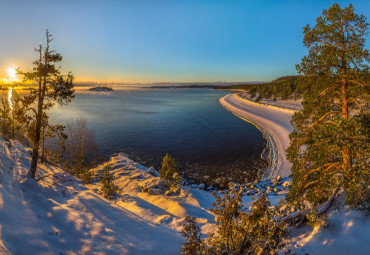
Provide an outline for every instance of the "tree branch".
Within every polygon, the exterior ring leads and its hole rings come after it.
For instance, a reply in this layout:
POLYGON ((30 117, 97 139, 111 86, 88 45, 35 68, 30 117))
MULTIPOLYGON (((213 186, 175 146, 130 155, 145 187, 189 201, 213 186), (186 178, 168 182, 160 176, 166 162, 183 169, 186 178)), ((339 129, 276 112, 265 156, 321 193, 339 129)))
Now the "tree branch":
POLYGON ((328 112, 325 114, 319 119, 312 124, 307 128, 306 132, 316 125, 323 121, 326 117, 332 114, 341 114, 341 112, 339 111, 332 111, 328 112))
POLYGON ((362 108, 360 104, 359 105, 358 101, 353 98, 349 98, 349 100, 351 100, 359 107, 360 111, 360 114, 362 112, 362 108))
MULTIPOLYGON (((319 217, 320 216, 327 212, 333 203, 334 200, 336 196, 340 190, 341 186, 339 186, 334 192, 332 196, 327 201, 320 205, 315 208, 318 212, 319 217)), ((288 222, 296 220, 294 219, 299 219, 301 223, 308 219, 307 218, 307 217, 310 213, 310 211, 306 210, 308 211, 302 211, 293 213, 290 215, 283 218, 281 222, 288 222)))
POLYGON ((325 164, 322 166, 321 166, 318 168, 310 170, 303 178, 304 183, 307 179, 308 179, 310 175, 316 172, 318 172, 327 166, 328 166, 327 168, 322 171, 326 172, 332 168, 338 165, 342 164, 342 162, 334 162, 336 163, 331 163, 325 164))

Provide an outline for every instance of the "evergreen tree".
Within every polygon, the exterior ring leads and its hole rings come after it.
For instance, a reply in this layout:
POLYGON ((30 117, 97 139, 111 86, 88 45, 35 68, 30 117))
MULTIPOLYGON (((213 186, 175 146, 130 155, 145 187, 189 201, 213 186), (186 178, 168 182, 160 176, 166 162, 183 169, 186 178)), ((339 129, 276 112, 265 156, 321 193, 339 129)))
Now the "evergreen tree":
POLYGON ((10 112, 11 110, 8 100, 1 98, 1 102, 2 104, 0 109, 1 127, 1 132, 5 139, 9 139, 9 136, 11 128, 10 126, 11 120, 10 112))
POLYGON ((267 197, 262 193, 252 204, 250 212, 248 212, 242 203, 243 191, 232 188, 222 197, 215 194, 216 200, 213 204, 212 212, 215 216, 215 221, 218 231, 214 234, 208 234, 208 238, 202 239, 199 227, 197 226, 194 218, 187 218, 184 226, 183 235, 186 240, 182 248, 184 254, 272 254, 276 254, 279 245, 282 241, 285 234, 285 223, 280 220, 280 216, 277 207, 270 208, 270 203, 267 197))
POLYGON ((214 194, 216 200, 212 203, 213 208, 210 209, 215 216, 215 221, 217 228, 217 235, 210 238, 214 239, 211 241, 212 245, 216 247, 216 250, 220 253, 232 254, 236 254, 243 239, 245 235, 245 229, 246 225, 245 222, 247 214, 242 204, 243 190, 232 189, 222 197, 215 193, 214 194))
POLYGON ((366 191, 369 186, 369 126, 369 64, 370 59, 368 49, 365 49, 365 39, 368 32, 368 24, 365 16, 356 14, 351 4, 343 9, 336 2, 328 10, 324 10, 321 16, 317 18, 316 24, 312 29, 308 24, 304 29, 304 44, 308 49, 308 53, 297 67, 298 72, 303 75, 306 86, 302 110, 294 114, 292 121, 295 130, 290 134, 291 144, 288 150, 288 158, 292 163, 292 186, 287 197, 289 201, 297 205, 302 205, 303 201, 311 202, 311 206, 326 201, 339 186, 345 189, 347 196, 347 202, 353 205, 359 204, 366 199, 366 191))
POLYGON ((114 181, 114 177, 110 172, 111 168, 112 167, 108 164, 107 163, 102 173, 102 175, 100 179, 100 183, 102 184, 101 189, 103 196, 104 197, 108 199, 114 199, 116 195, 117 195, 119 191, 119 187, 118 186, 114 184, 113 179, 114 181))
POLYGON ((30 107, 30 109, 33 113, 33 117, 35 130, 34 135, 35 133, 32 155, 32 159, 30 169, 31 178, 35 178, 39 154, 40 141, 41 137, 43 115, 46 110, 51 108, 57 101, 60 104, 69 103, 74 96, 73 83, 73 77, 70 73, 67 75, 61 75, 60 68, 55 65, 62 60, 62 56, 49 48, 52 40, 51 36, 46 29, 46 44, 45 48, 41 45, 35 50, 39 55, 38 59, 34 63, 33 72, 19 73, 24 75, 25 80, 36 82, 38 86, 30 90, 30 94, 25 98, 28 105, 36 104, 37 109, 30 107))
POLYGON ((166 184, 168 185, 177 186, 178 183, 180 183, 180 175, 178 174, 179 166, 178 164, 172 156, 167 153, 163 159, 161 169, 159 170, 160 176, 161 179, 166 180, 166 184))
POLYGON ((185 224, 183 225, 183 229, 181 232, 182 236, 184 237, 186 241, 184 243, 182 247, 182 254, 186 255, 190 255, 205 254, 206 246, 204 240, 202 240, 202 236, 200 232, 200 229, 198 225, 195 217, 186 216, 185 219, 185 224))

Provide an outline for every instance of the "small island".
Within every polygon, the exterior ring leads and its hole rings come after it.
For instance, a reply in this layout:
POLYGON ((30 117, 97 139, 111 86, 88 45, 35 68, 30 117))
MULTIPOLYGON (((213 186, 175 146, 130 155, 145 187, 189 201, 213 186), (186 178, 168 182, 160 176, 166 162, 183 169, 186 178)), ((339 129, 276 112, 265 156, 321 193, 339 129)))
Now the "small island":
POLYGON ((114 91, 113 88, 102 85, 98 85, 100 86, 97 86, 89 88, 90 91, 97 91, 101 92, 114 91))

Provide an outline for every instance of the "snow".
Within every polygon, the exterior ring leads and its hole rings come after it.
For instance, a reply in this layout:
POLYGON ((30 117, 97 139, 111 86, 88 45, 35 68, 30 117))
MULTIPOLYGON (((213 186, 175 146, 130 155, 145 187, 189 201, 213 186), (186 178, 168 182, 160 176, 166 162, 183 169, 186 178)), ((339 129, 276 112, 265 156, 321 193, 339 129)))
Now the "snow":
MULTIPOLYGON (((36 178, 45 177, 37 182, 26 177, 31 161, 31 148, 26 148, 17 141, 6 142, 0 139, 0 254, 16 254, 41 253, 64 254, 86 253, 93 254, 179 254, 182 246, 183 240, 180 234, 185 216, 189 215, 197 218, 203 233, 207 233, 215 230, 214 217, 209 211, 215 198, 210 191, 181 185, 177 193, 170 196, 162 195, 154 195, 142 189, 161 188, 162 181, 148 172, 148 168, 133 161, 124 154, 115 155, 108 162, 111 166, 111 172, 115 178, 114 183, 120 187, 121 191, 115 200, 110 201, 103 198, 100 194, 100 184, 98 180, 105 164, 100 165, 90 170, 96 181, 85 186, 71 175, 56 167, 40 163, 36 178)), ((269 181, 254 184, 263 192, 264 186, 272 185, 269 181)), ((252 196, 245 196, 243 200, 245 206, 250 207, 252 200, 252 196)), ((274 195, 270 199, 274 205, 285 195, 274 195)))
POLYGON ((356 255, 369 254, 370 246, 370 216, 365 216, 363 212, 356 210, 352 210, 344 205, 344 193, 342 195, 336 198, 336 202, 332 207, 328 215, 324 225, 315 227, 305 226, 301 228, 292 228, 291 231, 287 247, 285 247, 284 252, 289 250, 294 254, 311 254, 324 255, 328 254, 347 255, 347 254, 356 255))
MULTIPOLYGON (((260 174, 262 179, 266 179, 279 176, 284 177, 289 176, 291 172, 291 164, 286 157, 286 150, 290 144, 289 135, 293 128, 290 122, 294 112, 291 108, 291 103, 285 108, 281 108, 283 104, 280 101, 279 107, 271 104, 267 105, 267 100, 263 103, 257 103, 250 100, 244 96, 240 96, 240 93, 235 93, 233 94, 229 94, 219 99, 220 104, 239 117, 253 124, 258 128, 259 128, 268 142, 269 152, 267 158, 269 162, 269 167, 265 172, 260 174)), ((299 100, 298 102, 295 104, 299 104, 299 100)))
MULTIPOLYGON (((85 186, 78 180, 61 169, 40 163, 36 178, 44 177, 37 182, 26 177, 31 161, 31 149, 23 146, 17 141, 5 142, 0 137, 0 254, 180 254, 183 240, 180 234, 185 215, 196 217, 204 234, 215 231, 214 217, 209 210, 214 199, 210 191, 204 190, 202 184, 195 187, 180 185, 178 192, 165 196, 163 184, 154 168, 148 168, 133 161, 124 154, 114 155, 109 161, 115 184, 119 186, 120 193, 115 200, 110 201, 101 197, 99 179, 105 163, 90 170, 94 178, 94 182, 85 186), (149 192, 157 188, 160 192, 149 192)), ((326 226, 313 228, 308 226, 297 228, 292 227, 283 252, 291 251, 296 254, 367 254, 370 248, 370 218, 357 211, 350 210, 343 206, 343 195, 333 206, 329 213, 326 226)), ((239 116, 253 122, 261 128, 269 138, 275 140, 273 150, 280 150, 274 159, 279 171, 273 173, 276 178, 265 178, 261 181, 242 185, 238 184, 230 184, 239 187, 243 187, 250 195, 243 197, 243 204, 247 209, 251 206, 252 196, 259 192, 267 192, 272 206, 284 198, 291 184, 288 166, 284 160, 286 140, 291 128, 288 124, 293 112, 291 109, 281 109, 253 103, 233 94, 220 98, 220 103, 239 116)), ((221 196, 224 191, 217 191, 221 196)))
MULTIPOLYGON (((38 254, 42 253, 55 254, 74 254, 78 253, 99 254, 160 254, 178 254, 183 241, 178 232, 164 225, 149 221, 145 215, 138 214, 125 207, 107 200, 86 187, 72 177, 57 168, 40 164, 37 177, 48 176, 36 183, 36 182, 25 177, 30 164, 30 149, 26 149, 16 141, 12 141, 12 145, 0 140, 0 165, 0 253, 19 254, 38 254)), ((125 196, 122 197, 122 205, 125 205, 125 196)), ((152 205, 152 213, 158 207, 152 205)), ((163 217, 164 213, 162 211, 157 213, 163 217)), ((129 206, 132 202, 126 202, 129 206)))

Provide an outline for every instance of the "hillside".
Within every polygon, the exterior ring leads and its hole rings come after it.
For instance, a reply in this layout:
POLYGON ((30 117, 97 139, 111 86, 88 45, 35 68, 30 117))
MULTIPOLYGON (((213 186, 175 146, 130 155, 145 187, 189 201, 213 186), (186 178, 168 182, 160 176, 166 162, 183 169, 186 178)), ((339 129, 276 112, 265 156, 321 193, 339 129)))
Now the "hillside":
POLYGON ((19 254, 27 254, 31 251, 35 254, 45 253, 52 254, 73 254, 77 253, 102 254, 143 254, 149 251, 153 254, 175 254, 179 252, 182 241, 180 236, 176 231, 159 224, 155 224, 140 216, 103 198, 84 186, 68 174, 57 168, 40 164, 39 175, 46 177, 38 182, 25 178, 30 162, 30 151, 15 141, 10 144, 0 140, 1 159, 0 180, 0 245, 2 253, 19 254))
MULTIPOLYGON (((99 181, 86 186, 59 168, 40 164, 37 178, 43 177, 37 182, 26 177, 30 162, 30 150, 16 141, 6 142, 0 139, 0 254, 39 254, 179 254, 183 240, 179 233, 186 215, 196 216, 204 234, 214 230, 213 215, 208 212, 214 197, 209 192, 195 187, 181 186, 181 192, 173 196, 166 196, 149 192, 143 192, 141 187, 151 188, 159 179, 149 174, 147 168, 132 161, 122 154, 116 155, 109 160, 116 183, 122 190, 120 196, 114 201, 105 200, 99 193, 99 181)), ((370 237, 370 219, 359 212, 349 210, 343 204, 343 198, 339 197, 332 208, 324 226, 313 228, 305 225, 299 228, 290 227, 290 235, 285 242, 287 246, 282 250, 282 254, 289 251, 298 254, 365 254, 370 247, 368 241, 370 237)), ((254 184, 260 192, 264 192, 277 183, 277 193, 269 191, 268 195, 272 204, 276 204, 279 200, 285 197, 286 191, 284 187, 288 187, 289 179, 278 180, 271 180, 262 181, 254 184)), ((253 191, 247 191, 249 195, 244 197, 244 203, 247 208, 251 205, 253 191)), ((97 176, 102 169, 102 165, 90 170, 97 176)))

